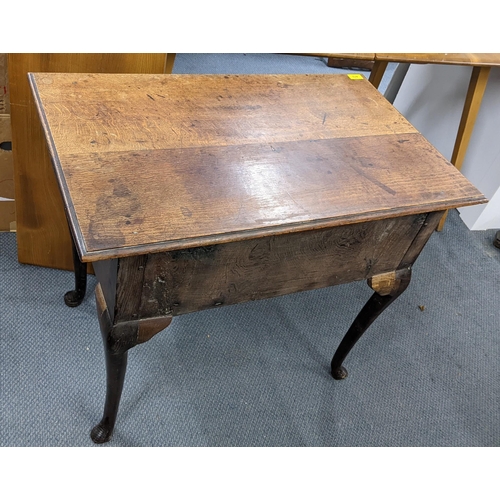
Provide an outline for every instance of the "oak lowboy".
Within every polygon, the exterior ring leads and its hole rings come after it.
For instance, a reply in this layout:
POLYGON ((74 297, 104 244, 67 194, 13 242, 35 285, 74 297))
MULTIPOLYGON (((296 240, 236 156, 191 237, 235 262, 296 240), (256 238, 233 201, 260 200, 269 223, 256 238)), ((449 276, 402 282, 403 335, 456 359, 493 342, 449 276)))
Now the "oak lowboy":
POLYGON ((404 291, 410 281, 412 266, 446 209, 485 202, 485 198, 408 123, 364 78, 348 75, 116 75, 36 73, 29 76, 65 206, 74 244, 76 288, 65 296, 67 305, 76 306, 84 299, 87 262, 92 262, 98 281, 96 300, 107 365, 107 391, 103 419, 90 433, 95 443, 109 441, 114 427, 125 374, 128 350, 166 328, 176 315, 365 279, 375 292, 354 321, 332 358, 332 376, 340 380, 348 375, 342 363, 357 340, 381 312, 404 291))

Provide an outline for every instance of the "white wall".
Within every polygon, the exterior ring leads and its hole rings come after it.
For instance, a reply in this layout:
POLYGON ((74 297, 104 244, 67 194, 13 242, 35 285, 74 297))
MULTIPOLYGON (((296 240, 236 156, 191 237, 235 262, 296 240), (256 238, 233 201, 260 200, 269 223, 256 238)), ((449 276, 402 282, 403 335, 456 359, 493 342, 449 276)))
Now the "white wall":
MULTIPOLYGON (((422 65, 412 64, 394 102, 395 107, 450 161, 472 69, 459 66, 426 64, 422 65)), ((492 68, 489 76, 488 83, 461 171, 490 201, 487 205, 459 208, 460 215, 468 227, 473 230, 496 229, 500 228, 500 68, 492 68)))

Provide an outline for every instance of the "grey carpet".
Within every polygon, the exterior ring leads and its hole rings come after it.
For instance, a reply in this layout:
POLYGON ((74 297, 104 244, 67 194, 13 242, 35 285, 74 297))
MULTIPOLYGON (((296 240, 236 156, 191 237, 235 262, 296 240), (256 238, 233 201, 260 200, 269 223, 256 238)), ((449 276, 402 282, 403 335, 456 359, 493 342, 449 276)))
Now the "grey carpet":
MULTIPOLYGON (((127 376, 115 434, 109 446, 498 446, 500 442, 500 338, 499 333, 500 265, 452 211, 442 234, 435 233, 417 262, 409 289, 375 322, 345 361, 350 375, 345 381, 334 381, 329 374, 329 360, 347 327, 371 292, 362 282, 177 317, 165 331, 130 352, 127 376)), ((93 292, 76 310, 65 307, 61 295, 72 285, 72 273, 21 265, 16 260, 15 233, 1 233, 0 295, 2 299, 0 353, 1 409, 0 442, 2 446, 90 446, 89 430, 100 418, 104 397, 104 361, 93 292)), ((92 275, 89 286, 92 291, 96 281, 92 275)))
MULTIPOLYGON (((372 291, 362 282, 176 317, 170 327, 147 343, 130 350, 128 370, 115 433, 108 446, 276 446, 387 447, 421 446, 491 447, 500 445, 500 299, 500 252, 489 244, 494 232, 471 233, 452 210, 442 233, 435 233, 417 261, 409 288, 368 330, 345 361, 350 376, 344 381, 334 381, 329 374, 329 362, 345 331, 372 291)), ((73 285, 72 273, 18 264, 15 233, 0 233, 0 445, 5 446, 94 446, 89 437, 90 428, 101 418, 105 388, 105 369, 94 298, 95 277, 89 276, 89 292, 80 308, 66 308, 62 296, 73 285)), ((179 56, 174 70, 178 73, 183 63, 179 56)))
MULTIPOLYGON (((258 54, 254 53, 242 54, 177 54, 173 69, 173 73, 214 74, 222 74, 226 73, 239 74, 291 74, 300 73, 323 74, 348 73, 361 73, 367 78, 371 75, 369 71, 356 68, 331 68, 327 66, 327 58, 322 57, 279 54, 258 54)), ((384 93, 398 64, 390 63, 379 86, 379 90, 384 93)))

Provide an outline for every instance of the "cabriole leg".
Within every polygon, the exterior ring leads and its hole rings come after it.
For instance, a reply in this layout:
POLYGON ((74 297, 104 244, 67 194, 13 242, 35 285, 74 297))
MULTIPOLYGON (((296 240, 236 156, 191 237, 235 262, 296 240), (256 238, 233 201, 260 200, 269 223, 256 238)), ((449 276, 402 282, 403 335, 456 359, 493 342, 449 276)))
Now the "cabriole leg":
POLYGON ((75 289, 67 292, 64 296, 65 304, 70 307, 76 307, 80 305, 85 297, 87 281, 87 264, 80 261, 80 259, 73 240, 72 241, 73 258, 75 281, 75 289))
POLYGON ((103 337, 105 349, 105 353, 107 380, 105 405, 102 420, 91 430, 91 438, 94 443, 101 444, 109 441, 112 435, 115 424, 122 392, 127 364, 127 351, 117 354, 113 352, 112 339, 110 342, 110 336, 103 332, 103 337))
POLYGON ((99 322, 104 346, 106 367, 106 396, 102 420, 91 430, 91 439, 97 444, 101 444, 110 440, 114 429, 126 373, 128 350, 136 345, 147 341, 171 324, 172 318, 167 316, 141 319, 114 323, 111 319, 100 282, 96 289, 96 302, 99 322))
POLYGON ((338 380, 346 378, 348 373, 342 364, 348 354, 363 334, 374 321, 394 300, 400 296, 407 287, 411 278, 411 268, 405 268, 405 269, 376 276, 367 281, 369 285, 375 292, 368 301, 356 318, 341 342, 334 355, 331 364, 331 373, 333 377, 338 380))
POLYGON ((96 286, 96 302, 99 321, 104 347, 106 368, 106 396, 104 410, 102 420, 91 430, 91 438, 95 443, 100 444, 107 442, 111 438, 116 420, 119 405, 121 397, 127 364, 127 350, 136 343, 130 341, 127 337, 126 332, 121 332, 122 328, 118 327, 112 323, 106 302, 100 284, 96 286), (125 333, 123 336, 119 333, 125 333))

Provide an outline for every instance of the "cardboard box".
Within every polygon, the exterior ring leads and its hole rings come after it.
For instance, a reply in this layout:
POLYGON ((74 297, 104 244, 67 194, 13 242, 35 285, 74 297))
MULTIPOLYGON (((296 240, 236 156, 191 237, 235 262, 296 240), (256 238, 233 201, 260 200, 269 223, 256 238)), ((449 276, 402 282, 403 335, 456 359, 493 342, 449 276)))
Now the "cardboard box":
POLYGON ((10 231, 15 232, 16 230, 16 222, 15 203, 13 200, 11 201, 0 200, 0 232, 10 231))
POLYGON ((10 117, 10 105, 7 64, 7 54, 0 54, 0 231, 14 231, 16 223, 14 193, 14 184, 13 159, 11 141, 12 141, 10 117))
POLYGON ((7 54, 0 54, 0 231, 15 231, 16 227, 16 204, 14 200, 14 166, 12 158, 12 135, 10 125, 10 115, 9 82, 7 72, 7 54))
POLYGON ((14 199, 14 186, 13 157, 11 143, 11 134, 10 115, 0 115, 0 198, 14 199))
POLYGON ((0 54, 0 114, 10 114, 10 108, 9 87, 8 83, 7 60, 7 54, 0 54))

